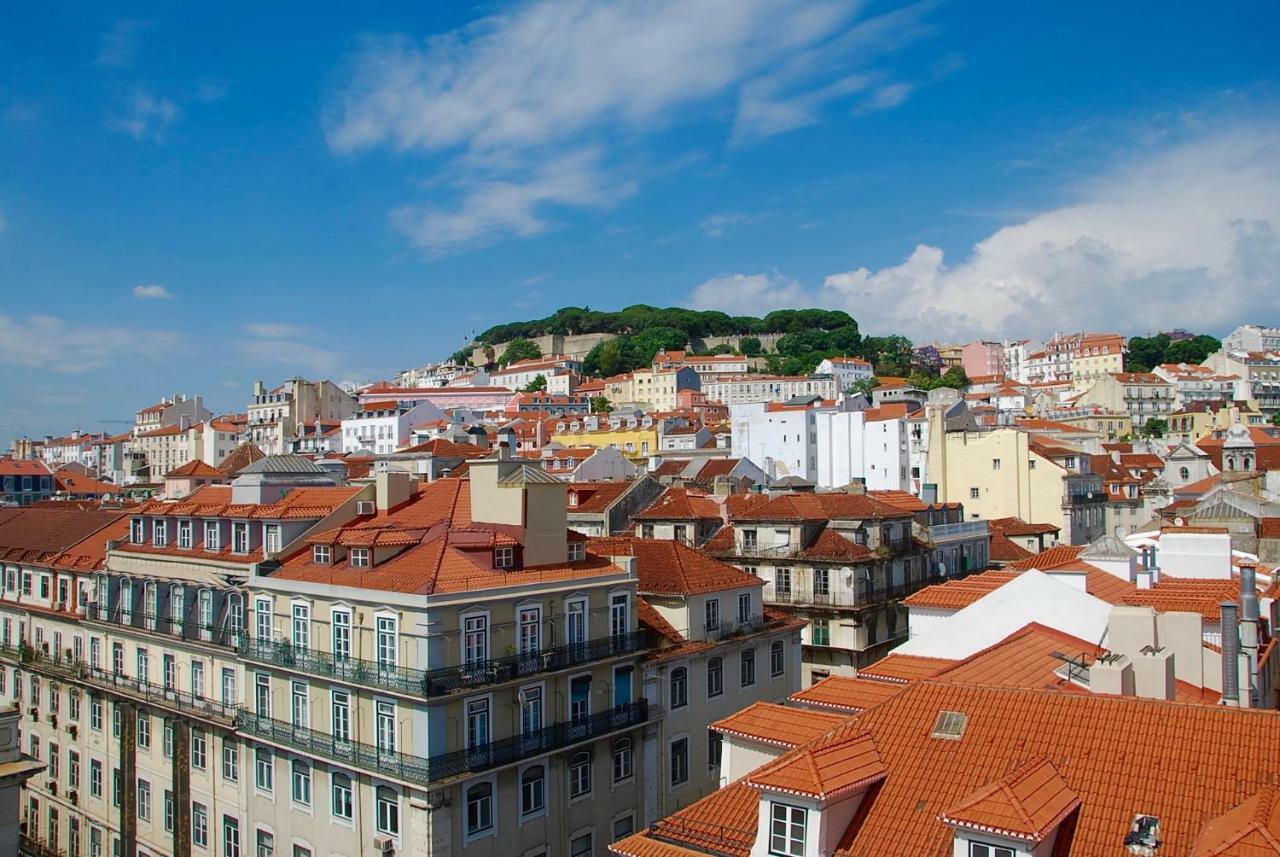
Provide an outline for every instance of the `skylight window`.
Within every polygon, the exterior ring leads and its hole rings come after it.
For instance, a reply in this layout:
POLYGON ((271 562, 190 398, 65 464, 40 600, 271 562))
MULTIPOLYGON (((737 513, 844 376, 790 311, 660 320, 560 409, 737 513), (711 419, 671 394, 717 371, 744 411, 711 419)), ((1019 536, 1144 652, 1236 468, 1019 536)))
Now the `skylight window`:
POLYGON ((967 715, 962 712, 944 710, 940 711, 931 736, 935 738, 950 740, 960 740, 963 736, 967 726, 967 715))

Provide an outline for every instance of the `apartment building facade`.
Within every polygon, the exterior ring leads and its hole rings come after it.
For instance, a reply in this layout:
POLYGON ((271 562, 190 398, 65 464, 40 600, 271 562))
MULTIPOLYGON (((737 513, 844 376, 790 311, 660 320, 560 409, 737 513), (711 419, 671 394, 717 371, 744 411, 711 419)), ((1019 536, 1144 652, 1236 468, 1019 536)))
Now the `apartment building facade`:
POLYGON ((326 423, 340 422, 356 411, 356 397, 329 380, 309 381, 295 376, 269 391, 261 381, 254 382, 253 395, 247 407, 246 440, 251 441, 270 456, 296 451, 295 445, 302 432, 302 427, 314 425, 318 421, 326 423))

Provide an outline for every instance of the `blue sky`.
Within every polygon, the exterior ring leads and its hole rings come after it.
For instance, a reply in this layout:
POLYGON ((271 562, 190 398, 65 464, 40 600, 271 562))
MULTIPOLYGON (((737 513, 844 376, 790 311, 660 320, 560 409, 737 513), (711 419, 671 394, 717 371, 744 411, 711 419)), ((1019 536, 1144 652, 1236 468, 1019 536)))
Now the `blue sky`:
POLYGON ((109 428, 167 392, 202 393, 217 410, 243 409, 252 381, 300 374, 363 381, 449 354, 474 329, 575 304, 610 309, 641 301, 756 312, 797 304, 847 308, 869 333, 904 332, 917 341, 1046 334, 1059 327, 1104 327, 1134 334, 1177 325, 1222 332, 1247 319, 1275 323, 1280 305, 1280 187, 1275 4, 1029 4, 800 2, 796 0, 658 0, 646 3, 394 4, 274 5, 264 21, 260 6, 62 5, 10 14, 0 36, 0 438, 109 428))

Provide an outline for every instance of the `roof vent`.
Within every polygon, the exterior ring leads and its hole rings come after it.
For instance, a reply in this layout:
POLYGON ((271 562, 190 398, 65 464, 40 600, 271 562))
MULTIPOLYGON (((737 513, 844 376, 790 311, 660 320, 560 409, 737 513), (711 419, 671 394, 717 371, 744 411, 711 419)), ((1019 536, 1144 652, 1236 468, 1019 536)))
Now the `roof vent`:
POLYGON ((1158 817, 1142 814, 1136 814, 1133 819, 1129 833, 1125 835, 1124 843, 1129 853, 1141 857, 1155 857, 1161 844, 1160 835, 1160 821, 1158 817))
POLYGON ((944 710, 940 711, 931 737, 949 740, 960 740, 963 736, 967 726, 967 715, 962 712, 944 710))

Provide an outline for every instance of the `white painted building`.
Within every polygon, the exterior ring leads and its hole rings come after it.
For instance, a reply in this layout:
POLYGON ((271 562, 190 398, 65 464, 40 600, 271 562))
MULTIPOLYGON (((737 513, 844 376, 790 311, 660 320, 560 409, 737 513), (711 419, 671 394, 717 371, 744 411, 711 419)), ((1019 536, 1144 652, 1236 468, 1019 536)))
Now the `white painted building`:
POLYGON ((868 361, 854 357, 837 357, 825 359, 819 363, 815 370, 815 375, 830 375, 835 378, 841 391, 846 390, 858 381, 869 379, 874 376, 874 368, 868 361))
POLYGON ((835 377, 801 376, 729 375, 703 379, 701 389, 708 399, 727 405, 761 402, 783 402, 796 397, 816 395, 826 399, 834 399, 841 390, 835 377))
POLYGON ((390 454, 410 441, 412 426, 444 417, 444 412, 429 401, 423 400, 416 402, 381 401, 363 404, 355 414, 341 422, 342 452, 352 452, 366 450, 378 455, 390 454))

